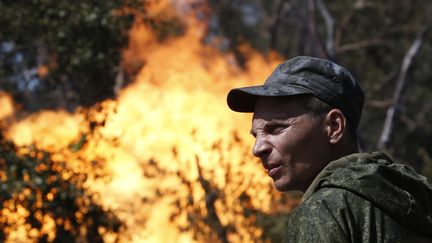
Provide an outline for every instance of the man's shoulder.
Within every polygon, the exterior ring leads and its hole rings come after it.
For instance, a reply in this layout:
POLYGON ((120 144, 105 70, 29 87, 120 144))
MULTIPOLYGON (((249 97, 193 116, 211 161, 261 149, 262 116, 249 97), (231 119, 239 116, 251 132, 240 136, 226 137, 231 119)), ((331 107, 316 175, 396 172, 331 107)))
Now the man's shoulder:
POLYGON ((388 221, 395 221, 380 207, 362 195, 345 188, 335 187, 322 187, 306 200, 300 204, 298 208, 294 210, 291 216, 292 221, 300 219, 308 221, 312 221, 318 218, 323 218, 323 220, 333 220, 342 225, 352 222, 356 224, 362 224, 377 217, 385 219, 388 221))
MULTIPOLYGON (((315 237, 321 241, 326 240, 333 242, 394 242, 406 242, 405 239, 415 239, 420 236, 411 230, 404 227, 385 212, 369 201, 354 192, 341 188, 329 187, 325 187, 318 190, 295 210, 293 212, 290 217, 287 236, 288 238, 307 239, 311 237, 315 237)), ((301 242, 299 241, 287 241, 290 242, 301 242)), ((421 237, 419 239, 426 239, 421 237)))
POLYGON ((342 188, 332 187, 325 187, 321 188, 305 201, 296 209, 293 211, 292 216, 293 218, 298 217, 302 217, 302 215, 307 215, 308 220, 313 220, 310 215, 314 215, 319 218, 323 214, 327 215, 332 214, 336 215, 338 211, 345 208, 350 209, 354 207, 357 209, 360 207, 368 207, 372 206, 370 202, 363 198, 348 190, 342 188))
POLYGON ((293 212, 290 217, 289 222, 287 236, 288 242, 300 242, 304 241, 311 242, 321 242, 325 241, 332 242, 346 242, 349 240, 350 230, 345 227, 341 222, 344 218, 337 212, 346 211, 342 209, 347 205, 344 205, 344 200, 350 192, 337 188, 322 188, 305 201, 297 208, 293 212))

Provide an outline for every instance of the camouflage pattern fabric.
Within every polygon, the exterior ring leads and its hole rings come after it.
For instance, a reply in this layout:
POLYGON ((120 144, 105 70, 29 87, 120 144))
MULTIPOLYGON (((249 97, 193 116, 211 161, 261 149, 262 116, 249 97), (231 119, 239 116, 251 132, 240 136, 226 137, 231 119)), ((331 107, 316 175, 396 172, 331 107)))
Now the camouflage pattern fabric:
POLYGON ((409 166, 392 162, 391 158, 380 152, 372 153, 357 153, 332 162, 321 171, 303 196, 303 202, 292 214, 289 221, 286 237, 286 242, 386 242, 390 243, 407 242, 432 242, 432 186, 425 177, 418 174, 409 166))

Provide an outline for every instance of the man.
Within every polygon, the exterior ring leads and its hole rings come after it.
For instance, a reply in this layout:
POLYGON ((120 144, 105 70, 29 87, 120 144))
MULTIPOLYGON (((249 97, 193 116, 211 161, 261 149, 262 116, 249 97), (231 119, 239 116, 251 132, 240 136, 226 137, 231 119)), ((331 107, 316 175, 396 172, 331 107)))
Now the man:
POLYGON ((251 133, 256 139, 253 149, 253 154, 260 159, 277 189, 281 191, 296 190, 305 192, 300 206, 291 214, 287 231, 287 242, 432 242, 432 187, 425 178, 406 165, 393 163, 391 158, 380 152, 366 153, 358 153, 357 130, 364 101, 364 94, 350 73, 342 67, 332 62, 316 58, 300 56, 280 64, 263 85, 233 89, 228 93, 227 102, 232 110, 240 112, 254 112, 251 133))

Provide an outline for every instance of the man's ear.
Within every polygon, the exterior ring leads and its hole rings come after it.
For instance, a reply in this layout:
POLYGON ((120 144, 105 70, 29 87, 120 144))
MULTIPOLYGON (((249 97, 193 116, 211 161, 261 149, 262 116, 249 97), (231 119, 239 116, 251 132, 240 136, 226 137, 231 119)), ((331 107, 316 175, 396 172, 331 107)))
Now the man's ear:
POLYGON ((331 144, 335 144, 339 142, 342 138, 344 134, 346 131, 346 125, 347 121, 345 117, 342 112, 338 109, 331 109, 327 114, 325 118, 325 121, 326 133, 331 144))

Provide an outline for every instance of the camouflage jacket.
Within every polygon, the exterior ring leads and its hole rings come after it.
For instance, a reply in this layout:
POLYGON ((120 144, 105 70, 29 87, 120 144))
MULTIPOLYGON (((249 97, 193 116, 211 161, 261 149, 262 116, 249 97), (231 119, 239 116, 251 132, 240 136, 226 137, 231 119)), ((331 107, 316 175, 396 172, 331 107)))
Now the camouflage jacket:
POLYGON ((426 178, 416 173, 411 167, 401 164, 393 163, 391 159, 381 152, 353 154, 329 163, 316 177, 304 195, 302 204, 293 212, 290 218, 285 242, 296 242, 300 243, 313 242, 386 242, 390 243, 407 242, 432 242, 432 186, 428 183, 426 178))

